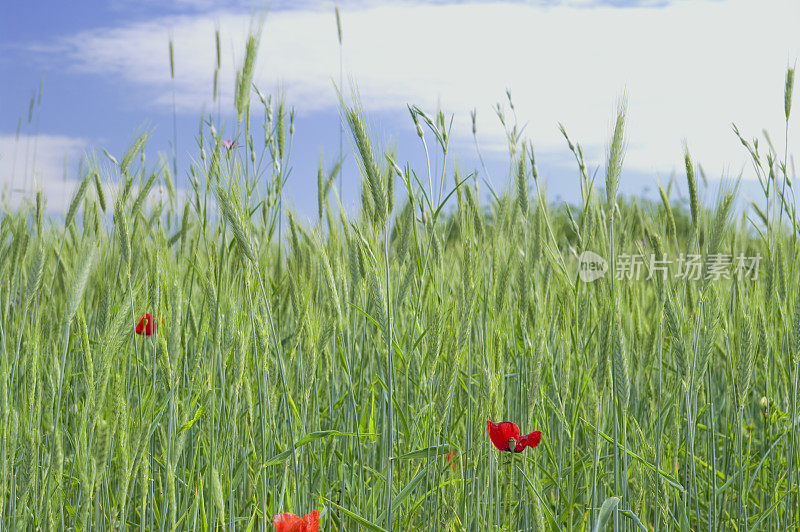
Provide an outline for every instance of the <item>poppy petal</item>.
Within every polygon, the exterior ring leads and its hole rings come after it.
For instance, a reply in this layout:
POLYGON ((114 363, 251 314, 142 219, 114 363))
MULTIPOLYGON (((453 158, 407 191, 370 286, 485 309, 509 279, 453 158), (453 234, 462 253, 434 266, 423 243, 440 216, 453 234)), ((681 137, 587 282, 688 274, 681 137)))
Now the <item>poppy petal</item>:
POLYGON ((283 513, 274 516, 273 523, 276 529, 276 532, 290 532, 294 530, 296 524, 300 523, 301 518, 294 514, 290 513, 283 513))
POLYGON ((541 431, 535 431, 519 438, 518 442, 513 452, 519 453, 527 447, 534 448, 538 446, 540 442, 541 438, 541 431))
POLYGON ((306 515, 300 520, 299 527, 295 525, 297 532, 319 532, 319 523, 320 513, 318 510, 314 509, 306 515))
POLYGON ((140 320, 136 326, 135 330, 136 334, 140 335, 146 332, 147 324, 149 324, 149 314, 143 313, 140 320))
POLYGON ((510 439, 518 440, 520 435, 520 429, 515 423, 509 422, 505 422, 495 423, 487 420, 487 430, 492 444, 498 449, 502 451, 510 451, 509 444, 510 439))
POLYGON ((301 518, 294 514, 290 513, 285 513, 274 516, 273 521, 277 532, 319 532, 319 523, 320 513, 316 508, 301 518))
POLYGON ((151 314, 147 313, 143 313, 141 318, 135 329, 136 334, 148 336, 152 336, 154 332, 154 325, 153 320, 151 314))

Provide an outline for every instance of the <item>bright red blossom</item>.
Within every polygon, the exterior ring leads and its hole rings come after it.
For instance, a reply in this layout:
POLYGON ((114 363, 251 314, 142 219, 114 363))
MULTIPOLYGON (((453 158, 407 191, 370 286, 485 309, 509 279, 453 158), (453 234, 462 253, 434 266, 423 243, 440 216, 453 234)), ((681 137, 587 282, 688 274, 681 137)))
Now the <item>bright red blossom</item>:
POLYGON ((527 447, 534 448, 540 443, 541 437, 541 431, 536 431, 520 437, 520 429, 514 422, 505 422, 495 423, 487 420, 487 430, 491 441, 494 446, 501 451, 520 453, 527 447), (516 443, 511 447, 512 440, 516 443))
POLYGON ((147 313, 143 313, 142 316, 135 329, 136 334, 141 335, 143 334, 148 337, 154 333, 154 327, 153 320, 151 314, 147 313))
POLYGON ((447 462, 450 463, 451 467, 454 468, 457 466, 461 466, 462 467, 466 465, 466 457, 462 457, 458 461, 458 456, 455 452, 451 451, 447 453, 446 458, 447 462))
POLYGON ((274 516, 273 522, 277 532, 319 532, 319 524, 320 512, 315 509, 303 517, 299 517, 291 513, 284 513, 274 516))

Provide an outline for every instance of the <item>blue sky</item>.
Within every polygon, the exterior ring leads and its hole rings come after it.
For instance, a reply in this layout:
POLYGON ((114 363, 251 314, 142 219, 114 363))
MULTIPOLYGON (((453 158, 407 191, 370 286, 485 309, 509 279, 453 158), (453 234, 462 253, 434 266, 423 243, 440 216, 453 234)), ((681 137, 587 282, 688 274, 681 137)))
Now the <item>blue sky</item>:
MULTIPOLYGON (((536 148, 537 160, 551 198, 577 198, 576 166, 557 128, 560 121, 583 147, 591 169, 602 169, 616 101, 625 92, 629 106, 629 143, 622 181, 623 192, 637 193, 668 181, 674 171, 680 176, 684 140, 711 178, 753 175, 729 125, 734 121, 749 138, 768 128, 774 139, 783 139, 783 76, 800 52, 800 7, 794 0, 703 0, 630 2, 589 0, 524 2, 392 2, 366 0, 339 2, 343 18, 345 79, 356 82, 377 140, 398 148, 399 158, 424 169, 424 155, 405 106, 414 103, 431 114, 440 108, 454 119, 453 159, 464 173, 480 169, 472 141, 469 111, 477 109, 479 140, 495 186, 503 187, 507 162, 503 131, 492 109, 511 89, 519 122, 536 148)), ((166 2, 126 0, 67 2, 48 0, 31 3, 0 3, 0 194, 13 206, 41 187, 54 213, 64 208, 74 186, 80 158, 93 150, 121 155, 142 130, 152 131, 147 164, 155 164, 159 152, 171 153, 173 88, 177 106, 179 182, 197 152, 194 140, 202 114, 216 108, 211 99, 214 64, 214 31, 218 26, 222 35, 221 106, 224 126, 234 128, 231 97, 236 69, 240 68, 246 31, 259 4, 197 0, 166 2), (167 44, 171 34, 175 42, 176 80, 170 80, 167 44), (43 78, 43 96, 28 124, 27 109, 32 94, 37 95, 43 78), (16 134, 20 116, 24 118, 19 138, 16 134)), ((338 79, 338 50, 333 1, 272 2, 266 17, 254 82, 265 92, 284 95, 297 114, 288 196, 309 217, 316 209, 316 168, 320 150, 331 163, 339 150, 339 118, 333 81, 338 79)), ((350 155, 345 175, 344 202, 351 207, 356 202, 360 177, 350 155)))

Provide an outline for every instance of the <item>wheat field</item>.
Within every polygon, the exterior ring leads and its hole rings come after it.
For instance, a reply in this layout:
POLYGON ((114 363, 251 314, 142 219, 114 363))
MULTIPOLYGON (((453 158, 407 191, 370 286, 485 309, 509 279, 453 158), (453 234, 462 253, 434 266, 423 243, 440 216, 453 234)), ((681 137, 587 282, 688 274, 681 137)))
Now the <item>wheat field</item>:
MULTIPOLYGON (((321 511, 320 530, 792 530, 800 526, 797 405, 800 352, 800 236, 789 153, 734 129, 750 156, 764 197, 743 202, 736 179, 709 186, 685 149, 685 175, 659 188, 661 201, 619 195, 626 143, 624 102, 620 103, 599 178, 588 169, 580 145, 564 132, 565 146, 575 155, 579 204, 550 203, 536 166, 534 146, 507 115, 509 161, 506 184, 489 189, 484 169, 459 173, 451 163, 449 116, 409 108, 428 166, 415 169, 375 143, 358 97, 341 96, 342 115, 360 171, 361 199, 357 212, 347 213, 339 201, 341 159, 319 160, 317 217, 307 221, 283 201, 294 121, 285 100, 250 89, 257 40, 253 36, 239 77, 235 121, 225 126, 204 116, 187 188, 178 188, 170 164, 147 164, 144 133, 123 156, 86 162, 65 217, 48 217, 45 192, 17 210, 4 209, 0 223, 0 530, 273 530, 273 515, 321 511), (541 430, 541 444, 518 453, 500 451, 488 438, 487 421, 517 423, 523 433, 541 430), (598 279, 584 279, 587 251, 606 269, 598 279), (444 161, 440 174, 429 162, 434 155, 444 161), (688 190, 688 203, 678 198, 678 187, 688 190)), ((785 115, 788 136, 794 70, 786 72, 785 115)))

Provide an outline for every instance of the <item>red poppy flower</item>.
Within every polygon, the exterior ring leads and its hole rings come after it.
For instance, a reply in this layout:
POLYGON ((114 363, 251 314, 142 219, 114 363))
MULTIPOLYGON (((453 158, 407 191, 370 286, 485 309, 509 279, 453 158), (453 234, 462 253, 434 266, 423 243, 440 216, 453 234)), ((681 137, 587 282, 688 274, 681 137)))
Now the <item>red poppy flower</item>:
POLYGON ((320 512, 315 509, 303 517, 299 517, 291 513, 284 513, 274 516, 273 522, 277 532, 319 532, 319 524, 320 512))
POLYGON ((450 462, 452 469, 459 465, 462 467, 466 465, 466 457, 462 457, 460 461, 458 460, 455 452, 451 451, 446 455, 446 459, 449 464, 450 462))
POLYGON ((142 316, 135 329, 136 334, 141 335, 143 334, 148 337, 154 333, 154 325, 153 320, 151 314, 147 313, 143 313, 142 316))
POLYGON ((487 420, 487 430, 492 444, 498 449, 502 451, 520 453, 527 447, 535 448, 540 443, 541 437, 541 431, 536 431, 520 437, 520 429, 515 423, 509 422, 505 422, 495 423, 487 420), (512 448, 512 440, 515 442, 512 448))

